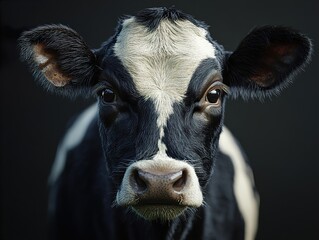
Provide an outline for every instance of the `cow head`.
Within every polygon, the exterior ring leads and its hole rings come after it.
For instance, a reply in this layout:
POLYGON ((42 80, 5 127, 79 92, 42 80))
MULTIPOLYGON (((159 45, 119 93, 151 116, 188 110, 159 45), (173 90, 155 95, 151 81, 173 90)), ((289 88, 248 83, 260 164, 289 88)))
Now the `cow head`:
POLYGON ((20 38, 23 60, 28 62, 38 82, 51 91, 72 97, 80 95, 95 95, 99 105, 99 118, 100 132, 107 168, 117 192, 114 198, 117 205, 130 207, 139 215, 148 220, 159 219, 168 220, 176 217, 183 213, 185 209, 200 207, 203 203, 203 193, 212 172, 223 122, 225 100, 227 96, 248 98, 263 98, 278 93, 305 64, 308 60, 311 52, 311 42, 307 37, 291 29, 282 27, 266 26, 252 30, 242 41, 234 52, 226 52, 221 45, 212 40, 205 24, 194 19, 190 16, 174 9, 156 8, 142 11, 133 17, 128 17, 120 22, 116 33, 97 50, 90 50, 83 40, 73 29, 60 25, 45 25, 26 32, 20 38))

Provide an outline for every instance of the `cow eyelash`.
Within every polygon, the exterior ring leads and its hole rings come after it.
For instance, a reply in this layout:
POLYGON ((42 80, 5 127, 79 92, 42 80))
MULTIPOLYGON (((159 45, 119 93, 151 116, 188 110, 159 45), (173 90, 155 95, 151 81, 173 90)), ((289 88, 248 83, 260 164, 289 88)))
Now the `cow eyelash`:
POLYGON ((109 84, 105 82, 101 82, 99 83, 95 86, 94 86, 93 90, 92 90, 95 95, 100 96, 101 96, 101 95, 104 89, 105 90, 107 88, 113 89, 113 87, 109 84))
POLYGON ((230 93, 230 87, 226 86, 228 85, 222 84, 222 89, 226 95, 229 95, 230 93))
POLYGON ((221 82, 217 81, 218 82, 215 82, 212 84, 207 92, 213 89, 219 89, 223 90, 224 94, 228 95, 229 93, 230 95, 230 88, 228 86, 221 82))

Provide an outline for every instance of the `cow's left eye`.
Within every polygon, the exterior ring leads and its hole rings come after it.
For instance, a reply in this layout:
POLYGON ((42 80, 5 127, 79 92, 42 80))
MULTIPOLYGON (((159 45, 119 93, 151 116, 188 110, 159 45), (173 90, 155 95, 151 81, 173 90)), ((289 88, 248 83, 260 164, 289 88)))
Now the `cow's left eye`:
POLYGON ((206 91, 202 99, 201 100, 202 106, 210 106, 219 107, 221 103, 221 99, 223 95, 229 93, 229 87, 220 81, 215 81, 206 91))
POLYGON ((220 89, 213 89, 209 91, 206 96, 206 101, 210 103, 215 104, 218 102, 220 97, 222 93, 222 90, 220 89))

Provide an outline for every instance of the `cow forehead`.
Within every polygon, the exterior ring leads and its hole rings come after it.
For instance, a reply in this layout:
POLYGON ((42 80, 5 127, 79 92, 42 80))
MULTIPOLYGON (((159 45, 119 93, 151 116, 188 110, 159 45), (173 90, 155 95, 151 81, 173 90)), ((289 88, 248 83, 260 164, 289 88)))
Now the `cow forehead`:
POLYGON ((215 49, 211 43, 206 39, 207 31, 200 27, 196 26, 188 20, 177 20, 173 22, 167 19, 162 19, 157 28, 151 31, 145 26, 136 21, 135 17, 131 17, 123 22, 122 29, 117 38, 117 41, 114 46, 114 53, 121 61, 132 77, 137 89, 141 95, 146 98, 157 99, 161 96, 176 101, 181 100, 186 91, 191 78, 195 70, 203 59, 210 58, 215 58, 215 49))
POLYGON ((137 21, 135 17, 132 17, 123 21, 122 28, 117 38, 114 48, 114 54, 120 59, 124 66, 131 76, 138 92, 142 96, 146 99, 153 101, 158 116, 157 121, 157 125, 160 130, 160 138, 158 144, 159 149, 162 154, 167 149, 162 140, 164 133, 164 128, 170 115, 173 113, 173 104, 182 100, 187 90, 191 79, 196 69, 204 59, 211 58, 216 58, 215 53, 215 47, 206 39, 207 31, 203 28, 199 27, 187 20, 179 20, 173 21, 163 18, 156 28, 151 30, 137 21))

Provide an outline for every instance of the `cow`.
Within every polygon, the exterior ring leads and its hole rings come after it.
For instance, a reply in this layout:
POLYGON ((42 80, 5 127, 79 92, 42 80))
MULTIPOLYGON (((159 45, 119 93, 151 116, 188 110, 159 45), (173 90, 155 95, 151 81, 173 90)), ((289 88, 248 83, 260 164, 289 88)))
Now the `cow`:
POLYGON ((241 239, 250 240, 255 238, 258 222, 259 197, 255 187, 253 173, 242 149, 229 130, 223 124, 226 98, 263 99, 276 95, 291 82, 292 78, 305 67, 311 57, 312 45, 308 37, 290 28, 279 26, 265 26, 252 29, 233 52, 227 51, 211 37, 206 24, 174 8, 149 8, 139 12, 134 16, 126 16, 120 20, 115 32, 100 48, 91 50, 77 32, 63 25, 44 25, 23 33, 19 39, 22 60, 27 62, 37 82, 47 90, 70 98, 95 96, 98 101, 78 116, 70 126, 59 147, 49 180, 50 186, 49 208, 50 224, 50 238, 55 239, 241 239))

